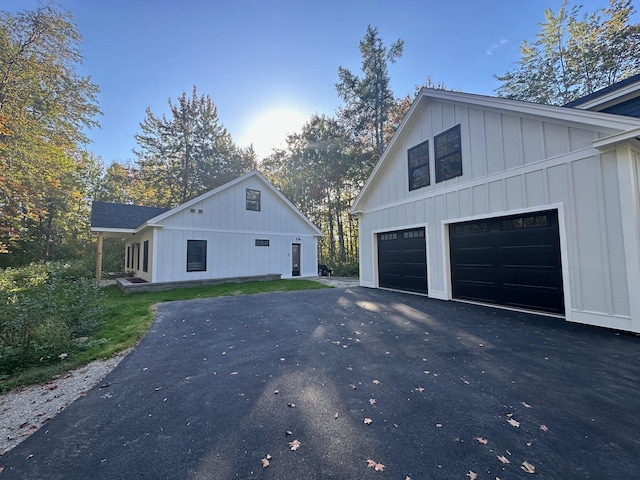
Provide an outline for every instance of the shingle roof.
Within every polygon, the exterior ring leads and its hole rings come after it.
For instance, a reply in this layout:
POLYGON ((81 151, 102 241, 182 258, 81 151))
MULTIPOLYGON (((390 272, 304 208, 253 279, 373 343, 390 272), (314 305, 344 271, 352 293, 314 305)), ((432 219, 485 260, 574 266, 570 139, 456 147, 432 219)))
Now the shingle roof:
POLYGON ((149 207, 124 204, 112 203, 93 201, 91 215, 91 228, 135 229, 148 220, 170 209, 164 208, 149 207))

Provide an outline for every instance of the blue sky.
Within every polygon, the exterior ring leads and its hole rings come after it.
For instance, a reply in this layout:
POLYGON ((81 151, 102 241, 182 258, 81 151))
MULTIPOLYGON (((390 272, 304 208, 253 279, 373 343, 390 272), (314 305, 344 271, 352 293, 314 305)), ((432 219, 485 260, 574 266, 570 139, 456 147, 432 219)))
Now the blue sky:
MULTIPOLYGON (((403 56, 390 68, 391 84, 396 97, 413 93, 415 85, 424 83, 428 76, 452 89, 493 96, 499 84, 492 76, 509 70, 519 58, 519 46, 523 39, 533 40, 546 8, 559 10, 562 0, 393 0, 324 0, 320 1, 288 0, 57 0, 58 5, 71 12, 83 36, 82 47, 84 62, 80 70, 100 86, 101 128, 88 132, 93 143, 88 148, 106 163, 133 160, 136 134, 148 106, 157 115, 168 112, 167 99, 176 99, 196 85, 200 94, 209 94, 218 108, 219 118, 239 146, 253 144, 259 154, 265 154, 283 141, 287 132, 295 131, 315 113, 333 115, 341 103, 335 91, 338 67, 343 66, 358 74, 361 60, 358 45, 369 24, 377 28, 386 46, 401 37, 405 42, 403 56)), ((0 7, 11 12, 38 7, 38 0, 4 0, 0 7)), ((608 4, 607 0, 582 0, 583 11, 591 12, 608 4)))

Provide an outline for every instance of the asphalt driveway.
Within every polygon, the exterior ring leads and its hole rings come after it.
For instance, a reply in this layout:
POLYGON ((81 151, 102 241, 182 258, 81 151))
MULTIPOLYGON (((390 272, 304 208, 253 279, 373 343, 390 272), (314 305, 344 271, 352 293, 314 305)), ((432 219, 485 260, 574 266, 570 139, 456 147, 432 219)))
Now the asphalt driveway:
POLYGON ((610 479, 637 478, 640 455, 640 339, 633 335, 572 324, 556 319, 429 299, 423 297, 356 287, 339 289, 267 294, 161 304, 156 319, 144 341, 105 380, 13 450, 0 457, 0 479, 258 479, 469 479, 476 473, 478 479, 610 479), (268 458, 269 466, 263 469, 261 460, 268 458), (289 445, 297 439, 297 451, 289 445))

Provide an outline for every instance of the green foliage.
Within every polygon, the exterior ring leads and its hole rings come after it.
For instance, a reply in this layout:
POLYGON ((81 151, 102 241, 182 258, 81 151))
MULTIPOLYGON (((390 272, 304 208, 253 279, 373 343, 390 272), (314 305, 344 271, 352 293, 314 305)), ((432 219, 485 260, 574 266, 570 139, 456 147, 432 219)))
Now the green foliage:
POLYGON ((148 107, 146 117, 140 125, 142 133, 134 135, 140 148, 135 152, 138 157, 137 164, 142 186, 142 194, 147 191, 149 205, 173 207, 234 179, 254 169, 256 162, 255 154, 252 149, 240 149, 234 145, 231 136, 218 119, 217 108, 209 96, 198 96, 195 85, 190 99, 184 92, 175 104, 169 99, 170 117, 154 115, 148 107))
POLYGON ((388 64, 393 63, 402 56, 404 41, 400 39, 393 43, 389 49, 383 45, 377 29, 369 25, 365 36, 360 42, 360 50, 362 58, 362 70, 364 77, 360 78, 347 69, 340 67, 338 72, 339 82, 335 85, 339 96, 346 104, 341 113, 344 122, 349 124, 356 136, 363 136, 365 144, 372 145, 378 155, 382 155, 385 145, 385 137, 384 132, 394 101, 394 97, 390 87, 390 80, 388 72, 388 64))
POLYGON ((359 277, 359 261, 351 261, 349 262, 344 262, 331 265, 331 267, 333 270, 332 275, 339 277, 359 277))
POLYGON ((79 264, 62 264, 33 265, 20 269, 11 269, 3 271, 0 276, 0 358, 0 376, 7 376, 26 368, 59 362, 62 354, 63 358, 86 347, 78 340, 94 332, 102 320, 101 292, 86 275, 86 270, 79 264))
POLYGON ((75 72, 82 59, 79 46, 80 35, 70 13, 48 6, 14 15, 0 11, 0 166, 0 266, 18 266, 40 259, 46 261, 57 256, 56 245, 65 245, 58 257, 77 252, 75 239, 87 240, 83 225, 88 213, 85 197, 86 167, 91 160, 82 152, 82 145, 87 142, 87 129, 97 126, 94 116, 100 112, 96 104, 98 87, 75 72))
POLYGON ((545 22, 540 24, 540 30, 534 42, 524 40, 520 48, 521 58, 514 69, 495 78, 503 83, 497 90, 500 96, 539 103, 561 105, 591 93, 640 72, 640 25, 630 23, 634 8, 630 0, 609 0, 609 6, 592 13, 581 14, 582 5, 568 9, 568 1, 564 0, 557 15, 550 9, 544 10, 545 22))

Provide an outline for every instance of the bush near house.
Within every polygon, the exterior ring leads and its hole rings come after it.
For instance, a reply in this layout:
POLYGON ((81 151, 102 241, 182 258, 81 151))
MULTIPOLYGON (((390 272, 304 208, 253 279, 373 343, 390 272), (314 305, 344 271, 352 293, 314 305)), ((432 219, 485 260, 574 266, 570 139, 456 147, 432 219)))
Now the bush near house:
POLYGON ((88 339, 100 324, 103 312, 102 291, 94 285, 90 271, 82 262, 56 262, 47 264, 34 264, 18 269, 8 269, 0 271, 0 380, 22 370, 56 364, 71 354, 86 350, 91 344, 88 339))

